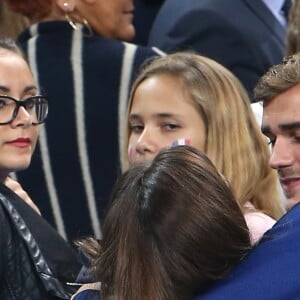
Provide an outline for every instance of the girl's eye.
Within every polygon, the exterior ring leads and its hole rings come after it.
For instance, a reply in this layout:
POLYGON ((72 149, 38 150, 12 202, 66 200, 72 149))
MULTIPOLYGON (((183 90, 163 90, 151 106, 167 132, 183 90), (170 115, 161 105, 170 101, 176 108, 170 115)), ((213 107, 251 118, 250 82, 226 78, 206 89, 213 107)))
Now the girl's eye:
POLYGON ((141 133, 143 131, 144 127, 143 125, 130 125, 130 131, 134 133, 141 133))
POLYGON ((170 123, 165 124, 164 126, 167 130, 171 131, 175 130, 180 127, 178 124, 170 123))

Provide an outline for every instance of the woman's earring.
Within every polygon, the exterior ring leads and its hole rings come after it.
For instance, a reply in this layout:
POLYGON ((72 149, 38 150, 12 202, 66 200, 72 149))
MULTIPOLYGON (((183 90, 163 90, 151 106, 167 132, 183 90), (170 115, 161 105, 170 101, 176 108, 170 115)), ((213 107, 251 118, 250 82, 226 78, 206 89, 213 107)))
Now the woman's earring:
POLYGON ((64 1, 63 6, 65 11, 69 10, 68 5, 69 7, 69 3, 65 2, 64 1))
MULTIPOLYGON (((68 2, 64 2, 63 5, 63 9, 65 13, 65 17, 69 24, 74 30, 78 30, 80 29, 78 26, 77 22, 72 19, 69 13, 75 10, 74 9, 74 8, 70 6, 68 2)), ((88 22, 85 18, 79 17, 81 18, 81 22, 78 24, 82 24, 87 30, 87 33, 84 35, 88 37, 89 37, 93 36, 93 32, 88 22)))

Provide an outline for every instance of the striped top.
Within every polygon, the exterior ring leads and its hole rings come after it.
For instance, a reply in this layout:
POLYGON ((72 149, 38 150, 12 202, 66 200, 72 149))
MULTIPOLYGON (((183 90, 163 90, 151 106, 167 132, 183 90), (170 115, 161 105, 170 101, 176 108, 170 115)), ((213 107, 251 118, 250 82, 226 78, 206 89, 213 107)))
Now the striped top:
POLYGON ((83 26, 78 30, 73 30, 67 22, 61 21, 55 21, 33 25, 20 35, 18 40, 21 46, 25 51, 41 92, 49 98, 49 114, 46 125, 41 126, 39 142, 29 169, 18 173, 17 178, 41 210, 42 215, 55 226, 62 236, 71 240, 88 235, 92 235, 101 239, 101 221, 110 192, 119 170, 118 137, 126 112, 127 101, 131 83, 141 64, 148 58, 152 56, 162 54, 158 49, 141 47, 131 44, 103 38, 95 33, 93 37, 86 37, 83 26))

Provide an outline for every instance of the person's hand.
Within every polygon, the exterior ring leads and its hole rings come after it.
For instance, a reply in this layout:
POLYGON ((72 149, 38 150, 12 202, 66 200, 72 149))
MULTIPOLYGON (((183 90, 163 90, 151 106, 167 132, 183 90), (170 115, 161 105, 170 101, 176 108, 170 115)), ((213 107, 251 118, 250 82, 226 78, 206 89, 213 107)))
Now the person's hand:
POLYGON ((4 182, 4 184, 21 198, 33 209, 40 215, 41 215, 39 208, 38 208, 32 200, 27 193, 18 182, 9 177, 7 177, 4 182))

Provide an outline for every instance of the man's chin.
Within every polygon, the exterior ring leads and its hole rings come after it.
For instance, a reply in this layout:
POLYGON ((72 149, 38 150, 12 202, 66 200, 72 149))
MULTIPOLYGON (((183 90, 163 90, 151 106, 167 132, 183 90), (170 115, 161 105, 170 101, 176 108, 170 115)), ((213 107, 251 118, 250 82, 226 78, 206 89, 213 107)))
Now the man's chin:
POLYGON ((289 210, 292 208, 293 208, 293 206, 300 202, 300 197, 295 197, 291 198, 287 198, 286 201, 286 209, 289 210))

